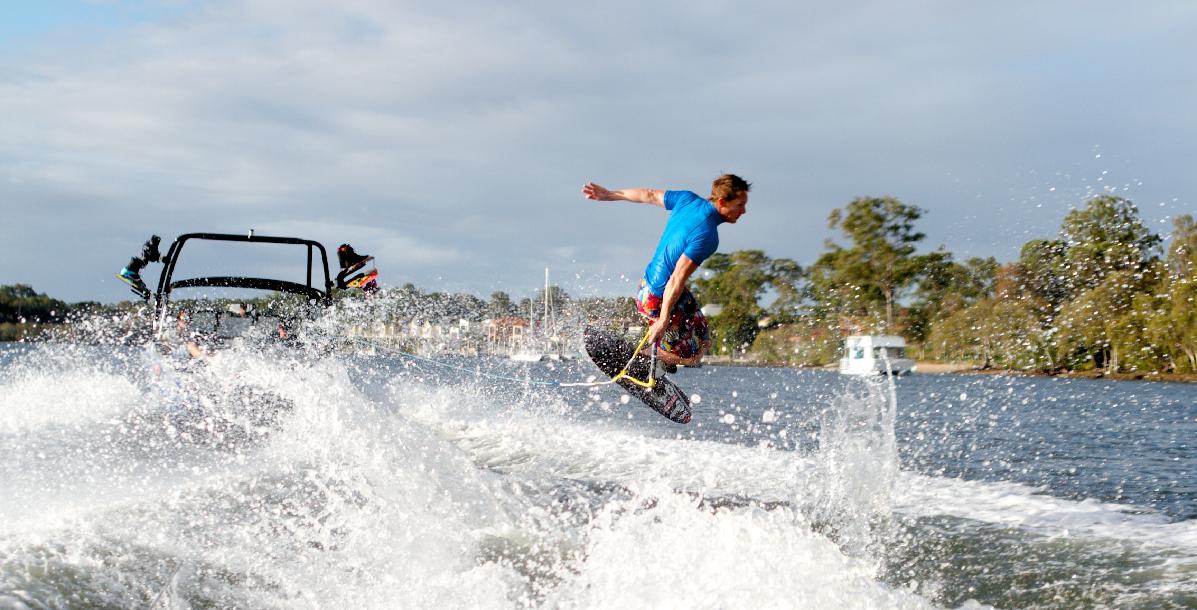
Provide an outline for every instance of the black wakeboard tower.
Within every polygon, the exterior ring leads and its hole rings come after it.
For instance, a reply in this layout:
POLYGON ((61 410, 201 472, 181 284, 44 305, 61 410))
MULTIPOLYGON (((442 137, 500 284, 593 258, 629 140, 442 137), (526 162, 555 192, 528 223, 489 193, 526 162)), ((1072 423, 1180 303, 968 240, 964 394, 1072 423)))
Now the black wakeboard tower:
POLYGON ((303 296, 307 302, 326 307, 332 303, 333 282, 329 272, 327 250, 317 241, 288 237, 254 235, 251 231, 243 235, 212 233, 189 233, 178 236, 172 243, 164 259, 164 268, 159 277, 157 290, 154 296, 156 316, 160 324, 165 322, 172 292, 179 288, 211 287, 243 288, 275 291, 303 296), (240 276, 207 276, 175 280, 174 276, 178 260, 187 242, 195 240, 248 243, 297 245, 306 247, 307 263, 306 284, 278 279, 240 276))

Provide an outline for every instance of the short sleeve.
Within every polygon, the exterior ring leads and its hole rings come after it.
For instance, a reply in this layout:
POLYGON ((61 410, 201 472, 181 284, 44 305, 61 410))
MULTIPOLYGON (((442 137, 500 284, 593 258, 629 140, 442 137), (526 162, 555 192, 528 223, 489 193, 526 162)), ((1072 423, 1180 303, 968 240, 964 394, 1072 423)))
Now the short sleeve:
POLYGON ((668 190, 664 193, 663 200, 665 209, 672 211, 677 204, 679 200, 684 193, 684 191, 678 191, 668 190))
POLYGON ((686 207, 697 201, 706 201, 691 191, 674 191, 670 190, 665 192, 663 199, 665 210, 675 211, 686 207))

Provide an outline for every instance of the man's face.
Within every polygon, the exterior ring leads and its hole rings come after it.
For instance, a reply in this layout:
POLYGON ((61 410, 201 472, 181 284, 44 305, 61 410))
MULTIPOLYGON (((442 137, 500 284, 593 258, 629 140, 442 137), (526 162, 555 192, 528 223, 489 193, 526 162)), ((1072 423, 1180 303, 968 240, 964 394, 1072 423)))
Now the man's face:
POLYGON ((745 192, 730 200, 718 200, 718 204, 717 208, 723 220, 729 223, 736 223, 738 219, 746 213, 746 207, 748 200, 748 193, 745 192))

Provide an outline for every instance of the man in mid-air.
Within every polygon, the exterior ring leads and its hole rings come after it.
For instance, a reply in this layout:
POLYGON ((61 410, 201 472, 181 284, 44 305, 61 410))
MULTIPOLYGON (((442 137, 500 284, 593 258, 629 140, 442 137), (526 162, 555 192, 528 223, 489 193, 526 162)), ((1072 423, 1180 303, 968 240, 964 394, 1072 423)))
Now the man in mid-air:
POLYGON ((736 175, 726 174, 713 181, 710 197, 705 199, 692 192, 641 188, 610 190, 591 182, 581 188, 586 199, 601 201, 626 201, 656 205, 670 211, 670 216, 658 245, 640 283, 636 300, 638 310, 650 323, 647 345, 658 345, 657 356, 669 371, 675 371, 677 365, 692 366, 699 364, 711 342, 706 320, 696 300, 687 287, 687 281, 693 273, 718 247, 718 225, 724 222, 735 223, 745 213, 751 184, 736 175))

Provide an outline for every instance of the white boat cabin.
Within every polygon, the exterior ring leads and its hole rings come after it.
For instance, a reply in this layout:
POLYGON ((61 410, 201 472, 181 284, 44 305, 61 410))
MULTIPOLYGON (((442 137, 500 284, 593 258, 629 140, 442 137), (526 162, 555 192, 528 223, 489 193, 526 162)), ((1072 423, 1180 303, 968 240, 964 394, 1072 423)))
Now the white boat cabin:
POLYGON ((885 373, 887 362, 891 372, 896 375, 908 374, 914 369, 914 361, 905 357, 905 341, 901 336, 878 335, 854 335, 844 338, 844 353, 840 361, 839 371, 844 374, 868 375, 885 373))

